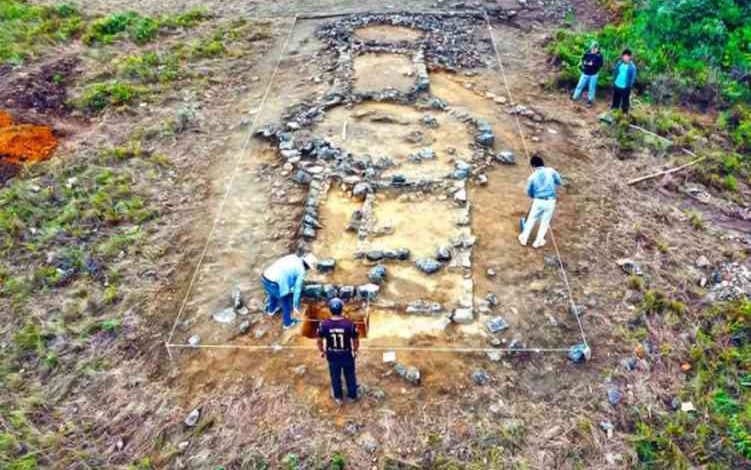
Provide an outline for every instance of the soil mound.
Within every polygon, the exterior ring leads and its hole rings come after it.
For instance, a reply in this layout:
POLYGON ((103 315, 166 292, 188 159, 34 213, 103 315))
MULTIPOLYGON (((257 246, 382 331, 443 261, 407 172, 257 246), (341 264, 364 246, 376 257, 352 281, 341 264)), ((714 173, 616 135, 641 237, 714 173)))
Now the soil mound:
POLYGON ((0 106, 9 109, 20 111, 32 110, 36 113, 49 114, 63 114, 68 111, 66 103, 67 95, 67 89, 66 84, 71 76, 75 74, 78 61, 75 57, 64 57, 43 65, 36 69, 29 72, 19 73, 14 76, 10 74, 5 74, 7 78, 3 79, 4 74, 0 72, 0 106))

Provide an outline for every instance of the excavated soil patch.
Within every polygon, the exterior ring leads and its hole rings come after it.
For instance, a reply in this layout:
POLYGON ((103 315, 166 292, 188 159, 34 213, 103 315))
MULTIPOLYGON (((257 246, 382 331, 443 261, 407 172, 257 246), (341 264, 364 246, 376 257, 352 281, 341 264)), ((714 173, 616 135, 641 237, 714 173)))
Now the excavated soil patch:
POLYGON ((371 25, 359 28, 354 31, 355 38, 364 41, 372 41, 380 43, 416 42, 424 37, 424 32, 414 29, 402 26, 387 25, 380 24, 376 25, 371 25))
POLYGON ((38 162, 49 157, 57 146, 57 140, 49 127, 24 124, 14 124, 12 117, 7 113, 0 110, 0 184, 4 183, 18 173, 22 164, 38 162))
POLYGON ((359 55, 354 58, 354 91, 363 93, 367 92, 380 91, 388 88, 397 90, 401 92, 407 92, 414 86, 416 81, 414 64, 408 56, 401 54, 373 53, 359 55))
POLYGON ((321 221, 323 228, 319 231, 313 249, 320 257, 336 259, 336 267, 332 273, 316 273, 310 276, 313 281, 323 284, 346 285, 360 285, 368 282, 368 271, 377 264, 383 264, 387 271, 387 281, 382 287, 380 298, 402 312, 411 301, 426 300, 440 303, 445 307, 457 307, 462 301, 471 303, 471 298, 465 298, 467 289, 458 258, 443 264, 439 272, 428 275, 417 269, 415 263, 417 259, 434 258, 439 247, 450 247, 452 240, 470 236, 469 228, 458 226, 457 221, 462 217, 463 209, 443 197, 431 195, 418 198, 411 195, 378 194, 373 203, 371 226, 368 236, 361 239, 353 232, 347 230, 347 225, 353 213, 363 208, 363 203, 357 202, 342 191, 333 188, 321 206, 321 221), (406 248, 412 253, 409 260, 390 260, 370 261, 364 256, 356 257, 357 253, 396 251, 406 248))
MULTIPOLYGON (((318 337, 318 330, 319 326, 322 321, 331 317, 330 312, 324 303, 310 303, 305 310, 303 324, 301 330, 301 335, 307 338, 313 339, 318 337)), ((366 309, 361 303, 346 303, 343 316, 353 321, 358 332, 358 336, 362 339, 368 338, 369 328, 369 323, 366 309)))
POLYGON ((429 110, 422 111, 410 106, 387 103, 366 102, 349 109, 342 107, 331 110, 316 127, 315 133, 326 138, 336 145, 359 156, 366 155, 373 157, 390 157, 396 165, 387 174, 399 173, 411 178, 442 177, 451 172, 454 167, 453 161, 460 160, 468 161, 471 157, 470 145, 473 140, 472 134, 466 125, 444 112, 429 110), (426 149, 431 149, 435 155, 430 160, 413 158, 426 149), (431 127, 423 122, 427 115, 430 122, 436 122, 431 127))
POLYGON ((325 201, 320 207, 321 215, 320 220, 323 225, 316 238, 313 251, 321 258, 332 258, 336 260, 336 268, 331 274, 318 276, 314 274, 311 278, 341 285, 358 285, 367 282, 367 267, 354 258, 358 243, 357 234, 347 230, 347 225, 353 213, 362 208, 362 203, 351 198, 341 190, 332 188, 329 192, 325 201))
POLYGON ((439 247, 450 245, 450 240, 468 232, 457 226, 459 212, 453 203, 445 200, 441 201, 437 196, 433 196, 421 199, 411 198, 406 195, 395 198, 390 198, 383 194, 378 194, 374 209, 374 215, 378 229, 387 230, 392 233, 372 239, 371 246, 376 249, 385 250, 394 250, 404 247, 410 248, 413 258, 433 257, 439 247))

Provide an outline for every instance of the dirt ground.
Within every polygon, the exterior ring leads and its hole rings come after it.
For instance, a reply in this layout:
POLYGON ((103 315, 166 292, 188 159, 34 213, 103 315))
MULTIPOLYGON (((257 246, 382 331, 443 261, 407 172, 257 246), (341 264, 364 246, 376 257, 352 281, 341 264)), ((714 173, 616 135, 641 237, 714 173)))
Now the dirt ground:
MULTIPOLYGON (((263 299, 257 277, 272 259, 294 250, 306 191, 290 179, 274 146, 248 136, 254 126, 278 121, 289 106, 326 91, 327 83, 317 81, 321 44, 313 32, 328 19, 298 21, 265 101, 267 80, 272 76, 295 14, 403 10, 413 12, 452 8, 453 2, 413 1, 409 5, 343 1, 199 2, 220 18, 269 19, 273 38, 255 49, 251 60, 236 59, 200 92, 201 118, 195 129, 155 146, 173 161, 174 172, 158 190, 165 208, 147 238, 158 254, 145 261, 124 262, 132 301, 118 306, 128 318, 126 334, 89 347, 92 355, 109 360, 111 368, 80 378, 60 372, 40 379, 57 411, 50 427, 72 426, 62 439, 67 450, 45 462, 49 468, 124 468, 147 457, 155 468, 325 468, 336 453, 352 468, 630 468, 637 464, 628 440, 628 406, 659 402, 676 389, 682 378, 676 362, 662 361, 626 377, 619 370, 621 361, 636 345, 621 333, 635 310, 618 259, 633 258, 651 271, 653 284, 677 292, 691 281, 685 271, 702 253, 716 263, 741 249, 748 223, 723 219, 710 209, 699 207, 712 230, 694 231, 684 210, 689 201, 656 185, 628 186, 624 181, 662 167, 666 163, 652 157, 618 160, 600 136, 598 114, 605 110, 605 97, 592 110, 571 103, 566 95, 545 86, 553 72, 543 46, 570 7, 584 23, 600 23, 588 2, 552 1, 524 8, 516 1, 481 2, 521 10, 515 20, 494 24, 492 31, 507 75, 510 97, 491 55, 488 67, 468 75, 431 70, 431 94, 490 122, 497 138, 492 151, 513 150, 519 163, 489 167, 487 184, 470 184, 472 269, 425 281, 412 266, 394 268, 395 283, 385 287, 385 297, 398 303, 427 293, 448 304, 462 297, 452 287, 471 277, 475 302, 493 293, 510 328, 503 341, 519 340, 529 347, 567 348, 581 340, 551 243, 541 250, 521 247, 516 239, 519 218, 528 208, 523 186, 529 173, 513 107, 522 104, 541 119, 519 118, 530 151, 542 152, 548 165, 558 169, 566 181, 552 227, 592 351, 592 361, 574 365, 563 353, 500 355, 421 348, 491 347, 481 326, 488 316, 481 313, 472 325, 452 326, 447 334, 434 318, 402 316, 390 308, 373 307, 372 334, 358 360, 362 399, 337 408, 330 400, 326 364, 313 349, 314 341, 280 329, 279 320, 255 315, 248 334, 207 320, 227 302, 235 285, 256 310, 263 299), (421 369, 421 384, 408 384, 383 362, 381 344, 398 349, 398 361, 421 369), (190 335, 199 335, 202 344, 230 344, 228 349, 173 349, 169 356, 164 342, 185 344, 190 335), (623 404, 611 406, 606 392, 615 383, 624 393, 623 404), (186 426, 183 420, 195 408, 201 411, 197 427, 186 426), (486 371, 490 381, 478 386, 471 374, 486 371), (603 420, 616 425, 612 437, 598 427, 603 420), (291 349, 253 349, 271 342, 291 349)), ((89 121, 65 115, 49 125, 60 130, 62 151, 123 140, 134 128, 159 124, 190 98, 172 89, 163 105, 89 121)), ((409 164, 410 143, 388 144, 389 137, 401 132, 399 123, 376 128, 351 123, 346 141, 338 133, 361 105, 417 120, 422 113, 394 109, 402 105, 371 103, 330 111, 317 130, 346 146, 376 153, 382 147, 404 163, 405 173, 425 174, 451 171, 452 161, 438 159, 428 171, 409 164)), ((404 238, 384 239, 390 249, 411 242, 428 254, 456 228, 439 217, 455 217, 438 199, 416 202, 410 215, 394 197, 375 202, 404 238)), ((321 213, 326 228, 313 245, 319 255, 345 257, 330 282, 366 283, 367 268, 346 258, 358 248, 356 237, 339 236, 355 205, 347 193, 331 191, 321 213)), ((363 91, 387 82, 402 90, 411 86, 410 61, 386 62, 376 55, 361 57, 354 69, 386 68, 392 76, 369 75, 355 83, 363 91)), ((85 1, 86 11, 103 13, 127 9, 159 14, 196 6, 192 0, 85 1)), ((471 138, 444 113, 435 113, 442 127, 430 138, 439 154, 449 147, 468 148, 471 138)), ((32 310, 35 315, 61 300, 49 295, 32 310)), ((361 33, 364 40, 400 34, 372 29, 361 33)))

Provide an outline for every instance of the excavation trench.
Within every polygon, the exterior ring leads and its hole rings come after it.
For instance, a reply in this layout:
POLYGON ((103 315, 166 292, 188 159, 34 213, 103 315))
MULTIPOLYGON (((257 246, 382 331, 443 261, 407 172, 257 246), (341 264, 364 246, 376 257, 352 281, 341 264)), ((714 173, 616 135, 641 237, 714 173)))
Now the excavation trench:
MULTIPOLYGON (((279 162, 284 178, 263 186, 243 178, 231 193, 227 206, 238 209, 238 217, 224 217, 220 226, 221 233, 235 234, 207 253, 210 269, 204 269, 188 305, 189 314, 176 341, 181 342, 193 334, 213 343, 228 342, 241 345, 310 345, 320 321, 328 316, 324 298, 338 295, 348 301, 347 313, 357 324, 366 347, 502 347, 511 345, 546 348, 568 347, 580 340, 575 318, 567 312, 568 300, 558 269, 543 263, 543 255, 553 256, 549 248, 541 251, 522 247, 516 241, 519 217, 525 213, 529 203, 523 188, 529 172, 519 136, 495 72, 483 69, 469 75, 431 70, 429 90, 417 88, 420 54, 385 53, 380 45, 376 50, 352 55, 349 69, 354 102, 330 106, 305 129, 297 122, 287 123, 278 153, 254 143, 248 150, 248 157, 279 162), (230 281, 240 286, 257 311, 263 297, 256 280, 273 255, 286 254, 280 246, 285 242, 315 252, 320 259, 334 260, 326 269, 310 271, 305 282, 303 324, 300 330, 282 331, 278 320, 254 313, 223 326, 211 321, 212 312, 225 307, 219 300, 230 281), (272 204, 265 221, 287 227, 274 236, 260 236, 243 207, 263 213, 266 204, 272 204), (312 147, 304 142, 313 142, 329 155, 317 160, 297 149, 312 147), (497 164, 495 154, 511 150, 520 164, 497 164), (369 170, 338 173, 342 162, 369 170), (501 317, 507 327, 491 332, 489 322, 501 317), (303 220, 295 231, 290 228, 289 220, 303 220), (487 141, 477 136, 488 131, 495 137, 487 141), (236 323, 251 323, 238 335, 236 323), (274 205, 274 198, 283 200, 282 206, 274 205), (301 184, 289 185, 292 176, 301 184), (256 238, 263 244, 248 246, 256 238), (425 259, 436 269, 426 269, 425 259), (251 246, 253 254, 241 254, 251 246)), ((418 51, 424 36, 421 31, 390 25, 371 25, 355 30, 355 39, 380 43, 401 43, 398 50, 418 51)), ((293 70, 278 83, 279 93, 296 83, 293 70)), ((574 205, 564 200, 559 210, 571 214, 574 205)), ((316 54, 313 48, 297 58, 304 62, 316 54)), ((303 43, 305 38, 293 36, 293 42, 303 43)))

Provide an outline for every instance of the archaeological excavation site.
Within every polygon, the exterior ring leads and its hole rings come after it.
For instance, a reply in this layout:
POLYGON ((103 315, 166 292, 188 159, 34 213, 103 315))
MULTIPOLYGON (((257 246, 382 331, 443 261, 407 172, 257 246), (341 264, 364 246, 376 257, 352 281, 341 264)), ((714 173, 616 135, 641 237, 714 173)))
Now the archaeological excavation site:
MULTIPOLYGON (((314 44, 290 56, 289 45, 280 52, 279 63, 304 62, 314 77, 304 86, 282 74, 269 85, 267 107, 281 106, 280 116, 267 117, 263 105, 258 111, 258 124, 238 158, 238 174, 227 183, 226 201, 203 260, 176 324, 176 333, 167 346, 173 351, 235 347, 246 350, 313 349, 318 323, 326 316, 325 301, 337 297, 347 301, 349 316, 360 325, 364 351, 404 350, 488 353, 492 358, 508 354, 550 353, 564 356, 573 348, 586 348, 586 336, 558 253, 552 249, 529 254, 516 240, 520 216, 525 214, 524 183, 529 170, 525 137, 537 140, 543 117, 515 101, 503 84, 503 72, 486 11, 463 12, 336 15, 297 19, 290 32, 289 43, 314 44), (266 176, 273 180, 271 197, 286 202, 281 210, 295 218, 294 230, 285 231, 290 252, 314 252, 320 259, 306 279, 302 294, 304 307, 302 327, 288 332, 270 326, 268 320, 258 314, 264 295, 254 283, 265 260, 262 245, 248 245, 246 235, 254 223, 249 203, 256 196, 243 184, 243 161, 260 153, 271 159, 266 176), (558 293, 553 299, 541 298, 529 284, 558 293), (493 267, 482 261, 491 256, 497 258, 493 267), (550 268, 539 274, 542 263, 550 268)), ((274 231, 274 221, 261 229, 274 231)))
POLYGON ((412 0, 408 2, 329 0, 0 0, 0 469, 230 470, 751 469, 751 54, 751 4, 737 0, 412 0))

